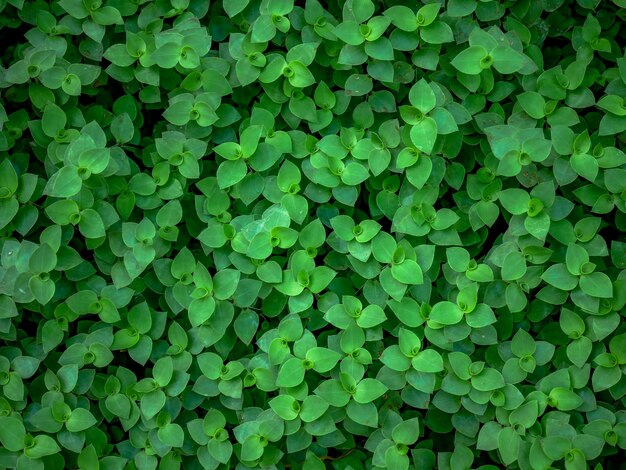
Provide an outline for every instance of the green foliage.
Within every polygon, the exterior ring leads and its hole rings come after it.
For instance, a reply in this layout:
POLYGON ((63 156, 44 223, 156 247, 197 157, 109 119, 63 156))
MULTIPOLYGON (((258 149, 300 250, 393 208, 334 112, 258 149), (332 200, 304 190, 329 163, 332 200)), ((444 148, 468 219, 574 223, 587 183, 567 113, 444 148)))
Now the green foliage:
POLYGON ((0 469, 37 470, 322 469, 587 469, 617 468, 626 450, 626 242, 626 55, 625 0, 421 0, 300 0, 0 0, 0 391, 0 469))

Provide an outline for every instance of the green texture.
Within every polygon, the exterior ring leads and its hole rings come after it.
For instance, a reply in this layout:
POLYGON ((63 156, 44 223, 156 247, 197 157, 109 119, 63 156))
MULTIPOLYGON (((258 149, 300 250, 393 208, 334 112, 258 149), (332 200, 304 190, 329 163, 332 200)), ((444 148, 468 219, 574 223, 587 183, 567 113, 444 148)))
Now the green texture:
POLYGON ((377 470, 622 469, 626 446, 626 115, 626 0, 0 0, 0 470, 204 470, 227 469, 377 470))

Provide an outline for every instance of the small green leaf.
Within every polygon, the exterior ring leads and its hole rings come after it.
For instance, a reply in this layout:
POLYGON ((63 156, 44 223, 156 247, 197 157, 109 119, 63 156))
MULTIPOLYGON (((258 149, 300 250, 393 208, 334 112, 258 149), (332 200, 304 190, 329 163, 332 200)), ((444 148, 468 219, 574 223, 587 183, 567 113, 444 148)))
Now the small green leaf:
POLYGON ((459 71, 469 75, 478 75, 483 69, 482 63, 483 64, 486 57, 488 57, 488 52, 484 47, 476 45, 475 46, 471 46, 465 49, 455 56, 451 63, 459 71))
POLYGON ((295 387, 303 382, 305 374, 305 369, 301 359, 295 358, 289 359, 280 367, 276 381, 276 385, 280 387, 295 387))
POLYGON ((2 416, 0 419, 0 442, 8 451, 13 452, 21 451, 24 447, 24 440, 26 433, 25 428, 21 420, 16 417, 8 416, 2 416))

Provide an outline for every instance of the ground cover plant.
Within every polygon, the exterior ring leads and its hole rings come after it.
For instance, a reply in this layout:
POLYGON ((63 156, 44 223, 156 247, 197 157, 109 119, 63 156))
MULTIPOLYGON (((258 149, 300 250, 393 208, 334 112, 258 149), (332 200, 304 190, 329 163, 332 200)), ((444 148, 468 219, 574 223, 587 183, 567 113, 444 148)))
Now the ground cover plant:
POLYGON ((317 469, 622 469, 626 446, 626 167, 625 0, 297 0, 0 0, 0 469, 38 470, 317 469))

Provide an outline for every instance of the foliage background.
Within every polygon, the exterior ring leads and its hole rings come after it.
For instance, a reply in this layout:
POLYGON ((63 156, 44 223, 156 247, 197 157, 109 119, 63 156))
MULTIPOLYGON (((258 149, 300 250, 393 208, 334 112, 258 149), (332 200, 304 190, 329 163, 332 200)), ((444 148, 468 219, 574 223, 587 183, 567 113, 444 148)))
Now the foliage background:
POLYGON ((0 0, 0 468, 110 470, 249 468, 359 469, 618 468, 626 445, 626 328, 622 321, 626 299, 626 208, 624 0, 459 0, 413 2, 373 0, 155 0, 0 0))

